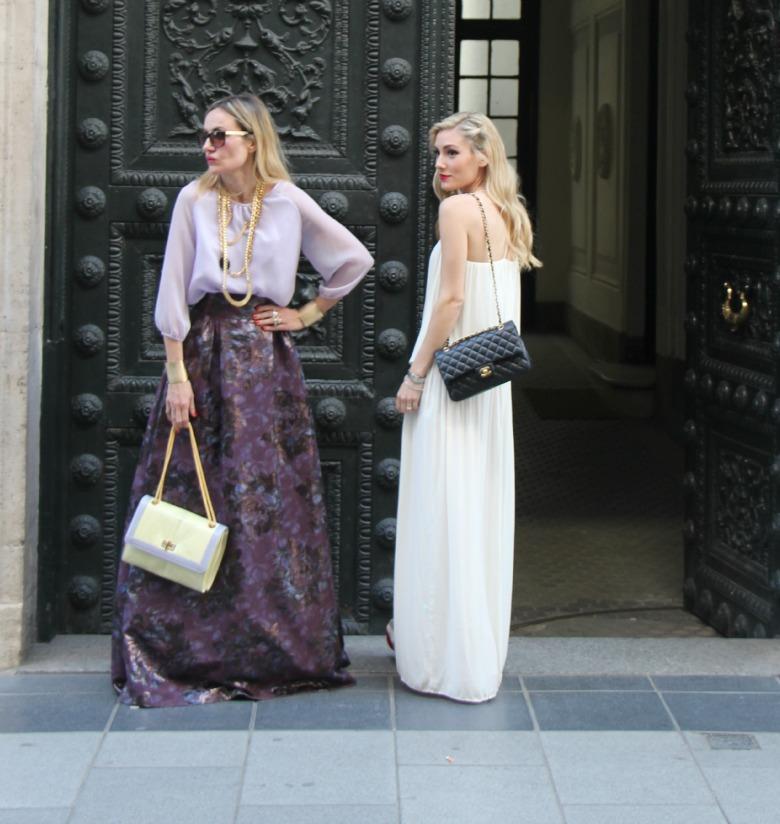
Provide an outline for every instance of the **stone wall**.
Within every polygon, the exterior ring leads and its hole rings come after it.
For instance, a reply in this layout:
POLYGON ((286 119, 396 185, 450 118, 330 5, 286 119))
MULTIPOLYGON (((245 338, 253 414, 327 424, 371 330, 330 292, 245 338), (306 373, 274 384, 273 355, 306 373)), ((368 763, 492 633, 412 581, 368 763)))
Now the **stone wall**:
POLYGON ((0 0, 0 207, 0 669, 16 665, 33 637, 37 574, 39 427, 44 270, 45 252, 46 154, 48 89, 48 0, 0 0))

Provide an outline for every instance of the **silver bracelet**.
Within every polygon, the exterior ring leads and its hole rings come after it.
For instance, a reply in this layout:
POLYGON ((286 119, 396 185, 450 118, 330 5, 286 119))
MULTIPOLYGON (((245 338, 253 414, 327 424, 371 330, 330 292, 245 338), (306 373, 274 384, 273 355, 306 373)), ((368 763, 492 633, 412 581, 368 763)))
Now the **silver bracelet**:
POLYGON ((424 392, 424 387, 418 384, 417 385, 409 379, 408 375, 404 377, 404 381, 410 389, 419 393, 424 392))
POLYGON ((407 376, 413 384, 420 386, 425 383, 426 378, 417 374, 410 369, 407 372, 407 376))

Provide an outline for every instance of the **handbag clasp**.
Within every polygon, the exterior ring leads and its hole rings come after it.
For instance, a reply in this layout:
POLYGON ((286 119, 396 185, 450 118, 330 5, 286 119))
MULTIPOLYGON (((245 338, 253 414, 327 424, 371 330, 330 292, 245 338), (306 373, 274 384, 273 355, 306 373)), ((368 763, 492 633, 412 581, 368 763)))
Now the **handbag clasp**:
POLYGON ((480 377, 485 378, 490 378, 493 374, 493 370, 491 366, 485 365, 479 369, 480 377))
POLYGON ((166 539, 161 544, 162 549, 166 551, 170 552, 174 550, 176 546, 176 544, 170 540, 166 539))

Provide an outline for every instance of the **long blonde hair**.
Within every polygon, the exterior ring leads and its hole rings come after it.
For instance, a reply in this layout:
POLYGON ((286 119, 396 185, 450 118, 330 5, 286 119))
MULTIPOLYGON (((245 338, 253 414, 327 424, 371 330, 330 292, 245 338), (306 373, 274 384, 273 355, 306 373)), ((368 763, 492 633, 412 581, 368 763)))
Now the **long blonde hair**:
MULTIPOLYGON (((274 123, 267 108, 260 98, 250 92, 228 96, 216 101, 207 109, 206 114, 216 109, 223 110, 237 121, 240 129, 249 132, 248 138, 253 139, 256 147, 254 154, 254 169, 257 179, 269 182, 291 180, 286 161, 274 123)), ((199 191, 204 192, 218 187, 220 183, 219 175, 208 170, 199 179, 199 191)))
MULTIPOLYGON (((533 231, 524 200, 519 193, 519 179, 516 171, 508 161, 503 141, 492 121, 484 113, 458 112, 434 124, 429 131, 429 145, 434 148, 436 138, 441 131, 455 129, 467 140, 473 152, 488 162, 484 169, 484 188, 487 195, 498 209, 507 229, 509 256, 517 259, 523 268, 540 267, 541 263, 533 254, 533 231)), ((441 200, 457 192, 446 193, 442 190, 437 172, 434 172, 433 187, 437 197, 441 200)))

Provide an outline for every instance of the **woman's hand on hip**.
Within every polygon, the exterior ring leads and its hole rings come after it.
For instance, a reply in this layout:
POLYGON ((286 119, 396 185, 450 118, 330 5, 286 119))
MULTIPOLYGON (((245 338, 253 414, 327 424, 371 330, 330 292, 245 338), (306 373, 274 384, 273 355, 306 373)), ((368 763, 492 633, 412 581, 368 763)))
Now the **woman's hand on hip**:
POLYGON ((422 392, 419 388, 413 387, 406 377, 402 382, 395 397, 395 404, 397 411, 403 414, 415 411, 419 408, 422 392))
POLYGON ((194 395, 191 383, 187 380, 179 383, 168 384, 165 405, 166 416, 171 424, 178 430, 187 426, 190 416, 197 417, 194 401, 194 395))
POLYGON ((297 310, 289 307, 282 307, 271 304, 258 304, 255 308, 252 315, 253 323, 264 332, 285 332, 302 330, 304 326, 297 310))

